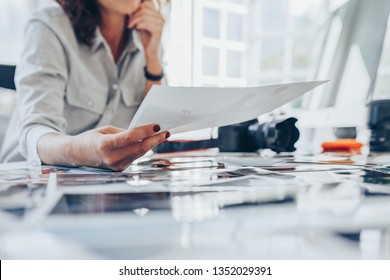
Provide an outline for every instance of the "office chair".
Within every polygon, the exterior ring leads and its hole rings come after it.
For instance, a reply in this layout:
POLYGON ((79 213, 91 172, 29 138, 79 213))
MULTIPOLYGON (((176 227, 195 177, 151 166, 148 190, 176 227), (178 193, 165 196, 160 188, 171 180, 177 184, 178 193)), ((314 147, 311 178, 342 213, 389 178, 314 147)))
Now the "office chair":
POLYGON ((8 89, 15 90, 16 89, 14 81, 14 78, 16 66, 12 65, 0 65, 0 87, 8 89))

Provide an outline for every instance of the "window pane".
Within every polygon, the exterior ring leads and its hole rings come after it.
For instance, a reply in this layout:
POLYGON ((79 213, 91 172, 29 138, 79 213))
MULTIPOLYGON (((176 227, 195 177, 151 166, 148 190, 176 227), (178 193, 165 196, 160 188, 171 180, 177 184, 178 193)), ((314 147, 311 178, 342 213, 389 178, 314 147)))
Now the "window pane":
POLYGON ((260 63, 262 71, 263 70, 269 70, 274 69, 281 70, 283 66, 284 54, 284 39, 273 39, 269 40, 266 40, 262 41, 261 52, 261 59, 260 63))
POLYGON ((202 71, 204 75, 217 76, 219 75, 219 50, 216 48, 207 47, 203 47, 203 64, 202 71))
POLYGON ((312 45, 312 41, 307 38, 295 38, 293 44, 293 56, 292 60, 293 68, 298 69, 304 69, 309 67, 311 54, 312 45))
POLYGON ((214 9, 207 8, 203 8, 203 36, 210 38, 219 38, 220 36, 220 13, 218 10, 214 9))
POLYGON ((285 30, 288 16, 287 15, 287 6, 284 0, 263 0, 262 19, 262 26, 265 31, 276 31, 285 30))
POLYGON ((228 51, 227 54, 227 75, 228 77, 239 78, 241 77, 241 52, 233 51, 228 51))
POLYGON ((243 16, 235 13, 234 13, 228 13, 228 39, 234 41, 242 41, 243 18, 243 16))

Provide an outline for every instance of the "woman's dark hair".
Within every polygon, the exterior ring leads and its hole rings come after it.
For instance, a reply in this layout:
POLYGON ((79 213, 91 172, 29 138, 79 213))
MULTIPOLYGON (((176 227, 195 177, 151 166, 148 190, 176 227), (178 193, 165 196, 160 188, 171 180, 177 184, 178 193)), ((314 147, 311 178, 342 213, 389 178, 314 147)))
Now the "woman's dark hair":
POLYGON ((100 13, 98 4, 96 0, 56 0, 63 8, 65 12, 69 17, 73 27, 77 40, 81 43, 91 46, 95 35, 95 31, 100 21, 100 13))

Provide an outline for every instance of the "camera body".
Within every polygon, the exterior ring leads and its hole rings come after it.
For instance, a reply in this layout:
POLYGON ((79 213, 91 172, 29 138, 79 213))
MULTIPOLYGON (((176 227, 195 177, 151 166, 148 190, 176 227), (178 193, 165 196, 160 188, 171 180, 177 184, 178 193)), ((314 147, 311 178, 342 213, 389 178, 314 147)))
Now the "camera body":
POLYGON ((297 118, 288 118, 281 120, 276 120, 260 124, 257 119, 252 120, 241 123, 218 128, 218 139, 211 139, 196 141, 167 141, 157 146, 156 151, 159 153, 166 153, 184 151, 213 148, 218 148, 222 152, 255 152, 260 149, 270 149, 278 153, 283 152, 292 152, 296 150, 294 144, 298 141, 300 133, 295 125, 297 118))

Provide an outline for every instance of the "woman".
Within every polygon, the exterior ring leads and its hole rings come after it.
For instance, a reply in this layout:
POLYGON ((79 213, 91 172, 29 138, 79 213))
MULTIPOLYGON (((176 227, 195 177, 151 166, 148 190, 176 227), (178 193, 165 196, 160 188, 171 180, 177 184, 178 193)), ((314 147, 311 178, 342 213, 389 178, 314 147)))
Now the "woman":
POLYGON ((26 159, 33 164, 48 164, 78 166, 84 165, 119 170, 123 170, 135 160, 170 136, 169 132, 160 132, 159 124, 153 124, 131 130, 126 130, 144 96, 153 84, 159 84, 163 77, 160 56, 160 42, 164 21, 162 17, 150 1, 133 0, 59 0, 51 5, 34 13, 27 26, 26 33, 26 43, 16 74, 18 108, 11 120, 1 152, 1 160, 6 162, 26 159))

